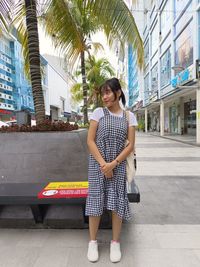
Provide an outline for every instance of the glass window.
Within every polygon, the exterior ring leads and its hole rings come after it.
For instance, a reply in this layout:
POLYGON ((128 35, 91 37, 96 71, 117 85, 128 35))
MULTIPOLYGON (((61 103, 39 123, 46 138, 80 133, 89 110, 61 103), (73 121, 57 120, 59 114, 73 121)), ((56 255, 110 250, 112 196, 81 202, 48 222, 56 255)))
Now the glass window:
POLYGON ((149 40, 148 40, 145 45, 144 48, 144 55, 145 65, 148 63, 149 59, 149 40))
POLYGON ((152 68, 151 73, 151 88, 153 92, 157 91, 158 89, 158 64, 157 64, 152 68))
POLYGON ((147 74, 144 79, 144 99, 145 103, 147 103, 149 99, 149 74, 147 74))
POLYGON ((171 77, 171 56, 170 47, 166 52, 161 58, 161 79, 160 77, 161 83, 161 88, 165 86, 170 83, 171 77))
POLYGON ((159 42, 159 31, 158 24, 156 21, 156 24, 153 29, 151 35, 151 56, 153 55, 158 48, 159 42))
POLYGON ((192 64, 193 64, 193 49, 192 30, 192 21, 183 31, 176 40, 175 43, 175 64, 178 65, 182 66, 185 68, 186 68, 192 64))
POLYGON ((158 52, 156 52, 156 53, 152 59, 151 62, 151 66, 154 66, 155 64, 158 60, 158 52))
POLYGON ((175 33, 176 35, 182 30, 189 20, 191 18, 192 14, 192 3, 191 3, 183 14, 178 21, 175 26, 175 33))
POLYGON ((165 5, 162 11, 161 10, 160 31, 162 35, 163 38, 165 35, 169 30, 170 29, 169 25, 170 25, 171 14, 170 9, 171 11, 170 2, 169 0, 168 0, 165 5))
POLYGON ((162 44, 160 48, 161 54, 165 51, 166 51, 166 49, 170 46, 171 42, 171 33, 170 33, 162 44))
POLYGON ((178 16, 185 7, 188 2, 188 0, 174 0, 174 6, 175 14, 175 18, 178 16))

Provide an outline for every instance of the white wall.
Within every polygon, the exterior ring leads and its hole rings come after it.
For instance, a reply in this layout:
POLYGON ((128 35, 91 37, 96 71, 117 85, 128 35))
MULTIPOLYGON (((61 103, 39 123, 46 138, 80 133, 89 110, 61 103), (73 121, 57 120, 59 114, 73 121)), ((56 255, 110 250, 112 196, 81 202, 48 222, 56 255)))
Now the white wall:
POLYGON ((67 112, 71 112, 70 95, 69 89, 70 91, 70 89, 66 80, 49 64, 48 64, 47 68, 48 78, 48 82, 49 100, 49 104, 58 108, 62 110, 62 104, 61 99, 63 99, 65 100, 65 104, 64 111, 67 112))

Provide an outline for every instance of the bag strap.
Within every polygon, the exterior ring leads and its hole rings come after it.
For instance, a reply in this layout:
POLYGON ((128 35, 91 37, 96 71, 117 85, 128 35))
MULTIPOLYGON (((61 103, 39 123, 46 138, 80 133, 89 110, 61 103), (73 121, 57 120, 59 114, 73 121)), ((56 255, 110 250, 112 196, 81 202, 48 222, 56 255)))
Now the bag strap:
MULTIPOLYGON (((130 121, 129 120, 129 111, 126 111, 126 116, 129 124, 130 121)), ((134 154, 136 157, 136 152, 134 147, 134 154)))

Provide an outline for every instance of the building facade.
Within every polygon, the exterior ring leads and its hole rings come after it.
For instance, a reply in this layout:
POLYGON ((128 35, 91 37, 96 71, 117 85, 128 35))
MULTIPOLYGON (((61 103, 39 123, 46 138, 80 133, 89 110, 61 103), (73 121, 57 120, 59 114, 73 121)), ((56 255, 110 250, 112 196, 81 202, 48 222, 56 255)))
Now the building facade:
POLYGON ((0 121, 4 118, 8 118, 13 115, 15 101, 14 100, 15 83, 14 82, 15 77, 14 73, 15 69, 14 52, 14 43, 11 37, 2 33, 0 39, 0 121))
POLYGON ((55 56, 49 55, 45 54, 47 55, 43 55, 43 56, 48 63, 46 67, 46 81, 48 78, 47 85, 46 96, 48 104, 48 114, 52 120, 55 120, 67 118, 71 116, 72 111, 71 102, 71 98, 70 89, 75 81, 72 79, 71 75, 64 70, 64 64, 61 59, 55 56))
MULTIPOLYGON (((0 120, 5 121, 16 120, 16 111, 25 110, 30 112, 34 119, 34 107, 31 83, 25 76, 24 69, 24 63, 21 51, 21 45, 15 37, 16 36, 3 32, 0 37, 0 120)), ((46 58, 41 55, 42 77, 42 87, 44 96, 45 108, 45 115, 53 120, 65 119, 71 116, 71 101, 70 89, 73 83, 75 82, 70 74, 65 72, 63 68, 56 65, 54 60, 50 56, 46 58)), ((57 57, 56 59, 57 63, 59 60, 57 57)))
POLYGON ((144 87, 143 108, 140 110, 144 110, 146 131, 158 131, 161 135, 168 134, 184 134, 196 136, 197 143, 200 143, 200 96, 199 75, 200 35, 200 0, 163 0, 161 1, 144 1, 144 28, 143 33, 145 60, 144 73, 144 87))
MULTIPOLYGON (((127 79, 128 89, 128 108, 134 112, 136 112, 137 110, 138 120, 140 116, 138 112, 139 108, 139 107, 143 106, 143 89, 144 85, 143 76, 143 71, 139 70, 137 64, 137 56, 135 51, 133 51, 132 46, 131 44, 128 44, 127 49, 127 55, 128 61, 127 59, 128 69, 127 79)), ((141 12, 143 8, 143 0, 138 2, 136 6, 131 3, 133 2, 127 0, 126 3, 134 17, 139 32, 142 37, 143 31, 143 23, 144 17, 143 12, 141 12)))

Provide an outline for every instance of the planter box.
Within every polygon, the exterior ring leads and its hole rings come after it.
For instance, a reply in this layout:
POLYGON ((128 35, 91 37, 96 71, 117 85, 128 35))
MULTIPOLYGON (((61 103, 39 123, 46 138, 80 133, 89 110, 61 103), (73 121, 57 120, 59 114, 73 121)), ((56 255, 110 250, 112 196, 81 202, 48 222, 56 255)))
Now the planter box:
POLYGON ((87 129, 82 129, 66 132, 49 132, 15 133, 0 133, 0 175, 1 183, 18 182, 23 183, 30 182, 30 183, 58 181, 78 181, 87 180, 87 176, 88 154, 86 142, 87 133, 87 129))

